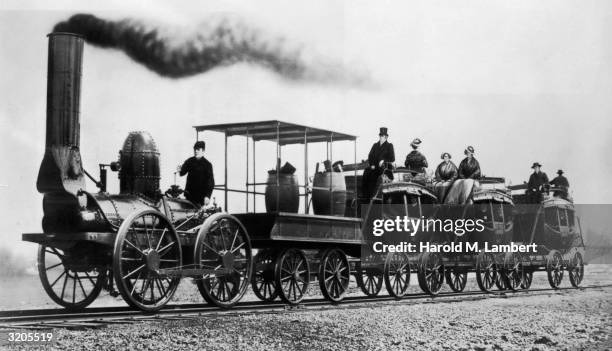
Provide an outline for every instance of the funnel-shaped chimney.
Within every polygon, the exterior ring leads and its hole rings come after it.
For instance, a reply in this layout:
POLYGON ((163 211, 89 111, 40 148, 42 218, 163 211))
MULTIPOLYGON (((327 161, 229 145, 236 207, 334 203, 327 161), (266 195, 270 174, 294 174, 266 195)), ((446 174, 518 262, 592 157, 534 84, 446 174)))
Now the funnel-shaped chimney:
POLYGON ((77 35, 69 33, 49 33, 48 62, 47 100, 46 141, 45 155, 40 168, 37 183, 38 192, 45 193, 67 192, 74 194, 85 187, 85 183, 79 148, 80 144, 80 130, 79 117, 83 46, 84 42, 83 38, 77 35))

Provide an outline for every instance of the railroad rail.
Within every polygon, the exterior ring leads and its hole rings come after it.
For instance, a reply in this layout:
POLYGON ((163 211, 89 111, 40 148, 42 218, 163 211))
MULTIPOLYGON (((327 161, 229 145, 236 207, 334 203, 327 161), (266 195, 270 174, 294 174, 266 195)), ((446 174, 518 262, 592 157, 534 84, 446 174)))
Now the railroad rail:
POLYGON ((549 288, 544 288, 516 291, 483 292, 479 290, 459 292, 445 292, 433 297, 427 294, 419 293, 406 295, 401 301, 390 296, 372 297, 363 296, 348 297, 340 304, 330 305, 326 299, 314 299, 304 300, 300 306, 289 306, 280 301, 268 302, 257 301, 240 303, 231 309, 223 309, 209 304, 191 304, 169 305, 157 312, 148 314, 125 307, 109 307, 89 308, 83 311, 75 312, 51 309, 0 311, 0 330, 17 330, 21 329, 44 330, 59 328, 74 330, 80 330, 102 328, 115 324, 129 324, 141 322, 196 319, 206 316, 235 315, 246 313, 277 313, 287 311, 335 309, 342 308, 358 308, 365 304, 386 302, 403 303, 447 303, 494 298, 511 298, 515 297, 557 294, 561 292, 612 287, 612 284, 593 285, 577 288, 567 287, 555 289, 549 288))

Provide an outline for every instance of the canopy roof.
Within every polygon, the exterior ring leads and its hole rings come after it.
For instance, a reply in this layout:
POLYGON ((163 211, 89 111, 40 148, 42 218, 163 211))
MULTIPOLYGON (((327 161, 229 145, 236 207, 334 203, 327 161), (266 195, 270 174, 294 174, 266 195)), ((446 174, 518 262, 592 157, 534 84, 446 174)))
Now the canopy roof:
POLYGON ((197 132, 208 131, 214 131, 224 133, 228 136, 232 136, 239 135, 253 138, 256 141, 266 140, 271 141, 277 141, 277 130, 280 145, 297 144, 303 144, 305 140, 309 143, 318 142, 356 140, 356 136, 346 134, 323 129, 310 127, 276 120, 264 121, 241 123, 234 123, 207 125, 194 126, 197 132))

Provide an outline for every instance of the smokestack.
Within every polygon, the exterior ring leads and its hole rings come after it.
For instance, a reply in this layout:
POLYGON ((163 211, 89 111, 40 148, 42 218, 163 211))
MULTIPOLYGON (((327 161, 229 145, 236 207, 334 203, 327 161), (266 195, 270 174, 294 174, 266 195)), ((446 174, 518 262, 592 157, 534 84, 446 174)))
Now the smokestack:
POLYGON ((48 61, 46 137, 45 154, 39 172, 37 183, 37 190, 42 193, 51 193, 66 192, 76 194, 81 189, 85 189, 85 183, 79 148, 80 144, 80 129, 79 118, 81 74, 84 39, 77 35, 69 33, 49 33, 48 61))

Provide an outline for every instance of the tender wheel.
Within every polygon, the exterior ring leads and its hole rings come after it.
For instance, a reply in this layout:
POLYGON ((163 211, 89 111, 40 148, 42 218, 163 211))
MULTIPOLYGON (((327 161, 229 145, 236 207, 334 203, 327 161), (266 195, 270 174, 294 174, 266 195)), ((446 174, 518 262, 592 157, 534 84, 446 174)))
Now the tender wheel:
POLYGON ((205 271, 202 276, 197 278, 197 286, 204 299, 208 302, 222 308, 231 308, 242 298, 251 280, 252 266, 252 251, 248 234, 242 224, 233 216, 223 213, 216 213, 207 218, 200 229, 196 242, 194 254, 194 262, 199 265, 199 268, 205 271))
POLYGON ((272 301, 279 295, 274 281, 274 265, 276 257, 273 251, 266 250, 262 250, 254 257, 254 267, 251 285, 254 293, 260 300, 268 302, 272 301))
POLYGON ((576 251, 570 260, 567 268, 570 282, 573 287, 579 287, 583 279, 584 275, 584 264, 582 256, 580 252, 576 251))
POLYGON ((408 255, 404 253, 389 253, 386 258, 384 266, 383 273, 386 288, 390 296, 400 299, 406 295, 409 287, 411 269, 408 255))
POLYGON ((180 276, 176 275, 176 271, 180 270, 182 255, 179 238, 173 226, 165 216, 156 210, 142 210, 134 213, 124 220, 119 229, 115 240, 113 260, 113 269, 115 281, 118 289, 123 298, 130 306, 145 311, 157 311, 167 304, 175 292, 180 280, 180 276), (161 270, 173 270, 167 274, 161 270))
POLYGON ((419 285, 424 292, 431 295, 437 295, 441 289, 444 282, 444 266, 441 257, 436 253, 423 253, 419 261, 418 274, 419 285))
POLYGON ((293 249, 287 249, 279 255, 276 261, 275 268, 275 278, 276 288, 282 300, 287 303, 293 305, 299 304, 303 300, 309 284, 310 278, 310 272, 308 262, 306 256, 301 250, 293 249))
POLYGON ((366 266, 362 263, 358 263, 356 267, 356 280, 358 285, 364 294, 369 297, 374 297, 378 295, 382 288, 383 282, 383 270, 379 267, 374 267, 366 266))
POLYGON ((533 270, 531 258, 529 255, 523 255, 524 274, 522 283, 521 284, 521 288, 526 290, 530 288, 531 284, 532 284, 534 271, 533 270))
POLYGON ((523 263, 521 257, 518 253, 507 253, 504 258, 504 267, 502 277, 505 281, 506 287, 512 290, 512 291, 516 291, 520 289, 523 282, 524 276, 524 270, 523 263))
POLYGON ((83 309, 94 301, 99 294, 103 286, 106 275, 105 269, 101 273, 93 267, 83 266, 76 264, 70 264, 71 260, 67 252, 40 244, 38 252, 38 273, 44 289, 52 300, 58 304, 70 310, 76 310, 83 309))
POLYGON ((507 283, 501 270, 497 264, 496 264, 498 271, 495 282, 495 285, 499 291, 504 291, 508 289, 507 283))
POLYGON ((496 283, 498 279, 498 273, 497 268, 494 257, 491 253, 480 252, 477 258, 476 273, 477 283, 481 291, 488 292, 492 291, 493 287, 496 283))
POLYGON ((338 303, 344 298, 348 289, 350 278, 350 268, 348 259, 342 250, 336 249, 332 249, 324 252, 320 262, 318 279, 320 288, 324 297, 333 303, 338 303))
POLYGON ((446 282, 453 292, 461 292, 465 289, 467 282, 467 272, 461 270, 456 267, 450 267, 445 270, 445 274, 446 282))
POLYGON ((563 266, 563 260, 562 256, 558 250, 552 250, 548 255, 546 259, 546 269, 549 283, 552 288, 558 289, 561 283, 563 276, 564 269, 563 266))

